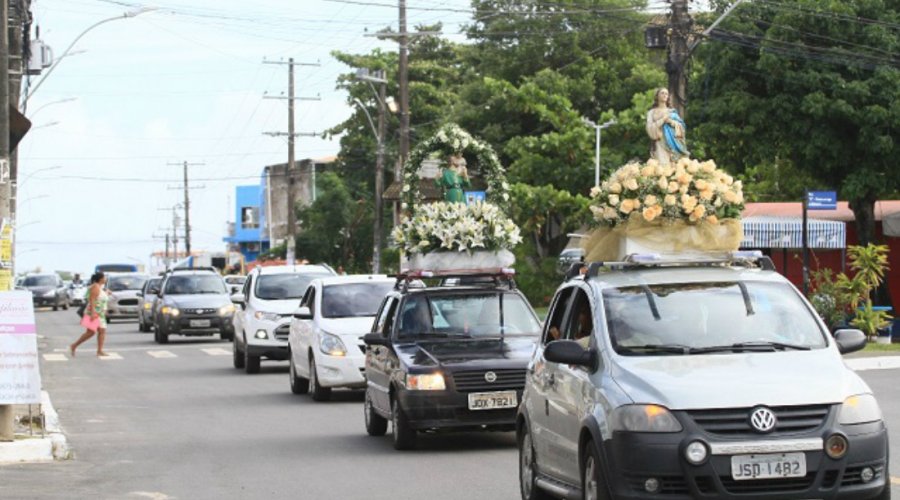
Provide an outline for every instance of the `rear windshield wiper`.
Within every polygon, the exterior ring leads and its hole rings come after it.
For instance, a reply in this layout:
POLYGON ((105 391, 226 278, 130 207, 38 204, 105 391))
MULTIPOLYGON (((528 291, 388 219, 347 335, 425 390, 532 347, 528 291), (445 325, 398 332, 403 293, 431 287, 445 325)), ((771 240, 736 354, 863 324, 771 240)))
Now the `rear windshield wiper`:
POLYGON ((679 344, 647 344, 649 345, 631 346, 618 346, 618 353, 627 354, 677 354, 684 355, 691 354, 691 347, 679 344))
POLYGON ((692 348, 690 351, 691 354, 697 354, 721 352, 765 351, 788 350, 811 350, 809 346, 791 344, 778 342, 758 341, 752 342, 744 342, 727 345, 703 347, 692 348))

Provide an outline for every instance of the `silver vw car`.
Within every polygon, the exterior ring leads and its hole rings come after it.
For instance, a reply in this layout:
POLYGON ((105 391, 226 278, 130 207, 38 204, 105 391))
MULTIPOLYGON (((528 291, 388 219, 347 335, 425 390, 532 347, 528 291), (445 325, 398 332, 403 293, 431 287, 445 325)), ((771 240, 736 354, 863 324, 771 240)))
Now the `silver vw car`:
POLYGON ((657 256, 632 256, 624 262, 587 264, 582 275, 571 278, 556 291, 540 342, 533 355, 517 423, 521 496, 528 500, 554 497, 596 499, 889 499, 888 436, 878 403, 867 385, 843 363, 840 354, 862 349, 866 338, 859 330, 841 330, 832 335, 802 295, 773 268, 769 259, 756 254, 734 253, 695 260, 663 261, 657 256))

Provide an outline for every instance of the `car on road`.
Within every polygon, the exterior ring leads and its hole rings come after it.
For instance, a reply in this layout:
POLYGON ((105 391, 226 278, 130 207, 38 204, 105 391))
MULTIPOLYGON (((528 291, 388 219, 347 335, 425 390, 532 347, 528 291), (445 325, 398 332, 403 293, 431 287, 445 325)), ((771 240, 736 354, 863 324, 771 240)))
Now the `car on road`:
POLYGON ((303 265, 256 267, 247 277, 242 292, 231 296, 237 307, 234 318, 235 339, 233 345, 233 366, 238 369, 243 368, 248 374, 259 373, 262 358, 283 361, 288 359, 288 339, 292 315, 299 305, 311 281, 317 278, 335 275, 329 266, 305 264, 303 265))
POLYGON ((136 319, 139 315, 139 293, 150 276, 144 274, 130 273, 108 273, 106 288, 109 296, 107 314, 107 320, 120 319, 136 319))
POLYGON ((366 429, 371 436, 384 435, 390 420, 395 449, 409 449, 415 447, 418 432, 436 430, 512 430, 525 382, 526 368, 542 326, 531 306, 510 277, 473 285, 410 287, 408 282, 421 276, 406 275, 399 277, 396 289, 388 293, 381 306, 369 334, 363 338, 367 346, 365 368, 367 383, 364 406, 366 429))
POLYGON ((66 287, 66 292, 70 305, 80 305, 84 303, 88 288, 88 287, 84 282, 77 283, 72 282, 66 287))
POLYGON ((243 286, 246 281, 247 277, 242 275, 224 275, 224 280, 229 290, 229 294, 234 295, 232 294, 239 293, 243 288, 243 286))
POLYGON ((161 291, 157 299, 157 312, 154 323, 154 334, 156 343, 167 344, 170 335, 195 336, 210 336, 218 334, 222 340, 231 340, 235 334, 232 319, 235 309, 231 302, 223 279, 214 268, 187 268, 172 270, 166 273, 160 286, 161 291))
POLYGON ((760 253, 735 253, 730 255, 685 257, 667 261, 655 255, 632 255, 623 262, 590 263, 584 275, 576 273, 556 290, 541 339, 533 355, 517 423, 521 498, 529 500, 554 497, 604 499, 702 498, 707 499, 890 499, 888 436, 878 403, 866 383, 845 365, 840 355, 863 348, 867 339, 859 330, 841 330, 832 335, 805 298, 760 253))
POLYGON ((394 287, 396 280, 383 275, 352 275, 316 279, 311 282, 290 324, 289 343, 289 375, 291 391, 297 394, 310 393, 315 401, 324 401, 329 399, 333 388, 363 389, 366 385, 365 370, 365 345, 361 338, 371 330, 375 315, 383 299, 394 287))
POLYGON ((36 307, 52 307, 55 312, 58 308, 68 309, 69 305, 68 295, 62 279, 57 274, 46 273, 48 274, 31 274, 26 276, 22 282, 21 287, 31 292, 33 297, 33 305, 36 307))
POLYGON ((156 311, 156 305, 162 281, 162 277, 152 277, 145 281, 143 286, 138 294, 138 315, 139 331, 144 332, 149 332, 152 330, 156 311))

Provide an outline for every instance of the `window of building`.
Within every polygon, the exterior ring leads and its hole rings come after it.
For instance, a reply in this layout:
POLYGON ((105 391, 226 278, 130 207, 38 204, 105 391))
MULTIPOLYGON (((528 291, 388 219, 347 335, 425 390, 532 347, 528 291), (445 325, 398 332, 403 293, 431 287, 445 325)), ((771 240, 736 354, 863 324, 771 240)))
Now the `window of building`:
POLYGON ((241 212, 241 225, 242 229, 252 229, 259 228, 259 207, 242 207, 241 212))

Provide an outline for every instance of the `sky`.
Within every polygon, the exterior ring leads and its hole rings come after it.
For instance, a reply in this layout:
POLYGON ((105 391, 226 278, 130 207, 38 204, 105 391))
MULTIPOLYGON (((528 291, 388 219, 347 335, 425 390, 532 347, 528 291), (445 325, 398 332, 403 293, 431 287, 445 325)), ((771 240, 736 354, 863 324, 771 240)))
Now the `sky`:
MULTIPOLYGON (((87 32, 29 100, 27 113, 34 127, 18 147, 20 188, 17 242, 17 272, 35 269, 86 272, 102 262, 131 262, 149 265, 149 254, 165 247, 161 237, 172 226, 172 207, 183 200, 181 161, 203 164, 190 167, 191 201, 192 248, 221 252, 228 221, 234 219, 234 191, 236 185, 257 183, 263 166, 287 161, 287 139, 264 136, 263 131, 287 131, 287 101, 262 97, 287 95, 287 66, 262 63, 288 59, 321 65, 295 68, 297 96, 319 96, 321 101, 297 102, 295 114, 297 132, 321 132, 351 115, 344 92, 334 89, 337 76, 350 70, 330 55, 333 50, 364 53, 376 47, 397 51, 396 44, 365 35, 386 27, 398 28, 396 1, 385 0, 357 3, 339 0, 174 0, 149 3, 159 9, 135 17, 108 22, 87 32)), ((42 40, 53 48, 57 59, 79 34, 96 22, 132 10, 128 3, 99 0, 32 0, 33 15, 42 40)), ((443 20, 447 36, 461 41, 460 24, 467 20, 468 0, 409 0, 409 26, 443 20)), ((297 159, 336 155, 340 139, 302 138, 295 141, 297 159)))

